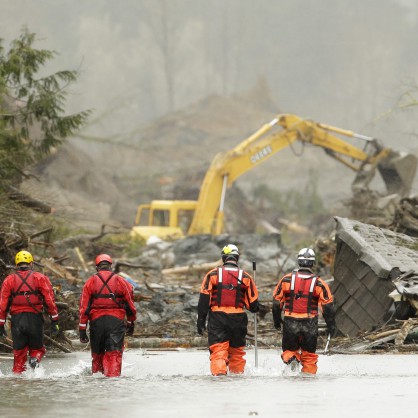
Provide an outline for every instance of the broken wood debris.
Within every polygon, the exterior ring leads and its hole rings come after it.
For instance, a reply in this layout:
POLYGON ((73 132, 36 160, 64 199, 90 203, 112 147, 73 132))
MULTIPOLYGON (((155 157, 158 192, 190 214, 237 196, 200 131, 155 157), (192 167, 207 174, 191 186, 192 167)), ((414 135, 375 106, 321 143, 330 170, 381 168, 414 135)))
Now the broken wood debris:
MULTIPOLYGON (((280 275, 295 268, 296 257, 283 249, 276 236, 269 238, 253 237, 249 235, 242 237, 223 236, 219 237, 197 236, 185 238, 182 242, 159 243, 143 247, 135 257, 117 257, 119 247, 113 247, 107 242, 102 244, 98 236, 104 236, 104 226, 99 234, 77 236, 77 246, 62 247, 62 241, 54 242, 52 246, 43 246, 43 255, 40 259, 33 250, 39 269, 49 276, 55 289, 62 333, 54 340, 68 350, 77 349, 79 300, 83 283, 94 271, 94 257, 101 252, 109 252, 114 259, 114 270, 131 283, 134 290, 134 297, 138 310, 138 317, 133 338, 128 338, 129 347, 174 347, 177 343, 184 347, 194 347, 207 348, 207 338, 198 336, 196 330, 197 308, 200 286, 205 273, 220 264, 219 250, 227 241, 236 242, 242 249, 239 266, 251 272, 252 260, 257 260, 257 283, 260 301, 270 309, 265 317, 258 320, 258 338, 261 346, 281 348, 281 333, 274 329, 271 311, 272 291, 280 275), (166 264, 166 260, 171 260, 171 265, 166 264)), ((340 332, 345 335, 332 339, 329 347, 330 353, 343 352, 347 354, 369 352, 376 350, 416 350, 414 334, 418 325, 411 321, 407 323, 399 322, 377 329, 373 325, 366 331, 359 329, 353 334, 345 334, 343 326, 340 332)), ((318 242, 317 252, 321 259, 319 274, 330 274, 335 243, 327 239, 318 242)), ((355 288, 340 278, 338 283, 344 291, 336 294, 340 301, 356 298, 355 288)), ((0 269, 4 275, 13 268, 11 256, 0 260, 0 269)), ((254 318, 249 314, 249 330, 247 342, 249 349, 254 343, 253 337, 254 318)), ((326 346, 326 330, 324 324, 320 322, 320 337, 317 347, 326 346)), ((50 341, 46 341, 52 350, 64 350, 50 341)), ((382 289, 377 288, 376 297, 388 296, 382 289)), ((48 231, 43 229, 31 235, 48 235, 48 231)), ((345 319, 341 315, 337 320, 337 326, 341 325, 345 319)), ((31 242, 30 238, 22 236, 19 242, 31 242)), ((8 348, 1 346, 0 351, 8 348)))
POLYGON ((410 338, 409 351, 416 351, 417 347, 416 342, 418 342, 418 319, 412 318, 404 321, 399 321, 395 324, 388 325, 378 330, 363 333, 354 338, 346 337, 337 337, 332 342, 331 352, 338 353, 344 353, 348 354, 353 353, 365 353, 386 351, 393 352, 397 352, 401 347, 405 352, 406 340, 410 338))

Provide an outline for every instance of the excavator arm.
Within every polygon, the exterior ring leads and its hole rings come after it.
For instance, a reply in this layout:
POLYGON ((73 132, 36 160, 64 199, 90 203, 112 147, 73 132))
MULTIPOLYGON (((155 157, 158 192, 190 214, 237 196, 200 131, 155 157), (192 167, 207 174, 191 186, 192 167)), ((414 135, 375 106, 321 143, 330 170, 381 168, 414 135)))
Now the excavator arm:
POLYGON ((296 141, 307 143, 320 147, 330 156, 358 173, 353 184, 353 189, 358 190, 366 187, 374 176, 376 167, 380 171, 389 193, 408 194, 416 171, 417 161, 415 156, 408 154, 403 154, 384 147, 375 139, 349 131, 303 119, 294 115, 279 115, 270 122, 264 125, 253 134, 230 151, 216 155, 204 178, 197 202, 195 213, 188 234, 221 234, 223 229, 224 209, 226 190, 243 174, 262 163, 281 150, 296 141), (334 134, 365 140, 365 146, 362 150, 340 138, 334 134), (281 129, 276 132, 271 132, 277 128, 281 129))

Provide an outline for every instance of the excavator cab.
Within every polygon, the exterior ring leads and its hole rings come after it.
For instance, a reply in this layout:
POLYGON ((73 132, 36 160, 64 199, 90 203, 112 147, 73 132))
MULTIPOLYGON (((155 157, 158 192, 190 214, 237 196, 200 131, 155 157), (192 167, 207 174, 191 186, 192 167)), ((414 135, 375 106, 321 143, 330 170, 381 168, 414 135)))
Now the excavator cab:
POLYGON ((190 224, 192 220, 196 205, 196 201, 178 201, 156 200, 148 204, 139 205, 135 220, 135 224, 132 229, 131 234, 133 237, 137 236, 141 237, 147 241, 151 236, 155 236, 166 239, 174 239, 181 238, 187 235, 190 224))

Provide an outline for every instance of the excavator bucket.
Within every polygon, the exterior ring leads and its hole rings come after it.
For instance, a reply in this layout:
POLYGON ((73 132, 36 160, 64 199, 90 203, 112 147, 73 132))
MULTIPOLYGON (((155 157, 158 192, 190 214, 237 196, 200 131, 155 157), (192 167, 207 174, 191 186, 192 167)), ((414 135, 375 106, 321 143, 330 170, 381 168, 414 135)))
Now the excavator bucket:
POLYGON ((415 155, 402 152, 391 151, 388 158, 384 159, 378 163, 378 169, 386 186, 388 194, 397 194, 404 198, 409 195, 416 174, 418 158, 415 155))

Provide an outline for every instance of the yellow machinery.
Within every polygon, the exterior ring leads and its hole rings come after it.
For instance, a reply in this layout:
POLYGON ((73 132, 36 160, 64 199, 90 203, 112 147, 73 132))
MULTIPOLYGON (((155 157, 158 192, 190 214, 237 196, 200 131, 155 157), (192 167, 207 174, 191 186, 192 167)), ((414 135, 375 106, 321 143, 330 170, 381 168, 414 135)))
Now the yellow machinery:
POLYGON ((187 234, 197 206, 198 201, 182 200, 155 200, 148 204, 139 205, 135 221, 135 225, 131 232, 132 236, 138 235, 146 239, 153 235, 162 238, 180 238, 187 234))
POLYGON ((217 154, 213 160, 204 178, 197 201, 188 201, 176 200, 172 201, 162 200, 153 201, 148 205, 139 206, 132 235, 139 235, 146 239, 153 235, 163 238, 178 238, 185 235, 206 234, 218 235, 223 232, 224 218, 224 209, 226 190, 243 174, 262 163, 279 151, 296 141, 300 141, 322 148, 331 157, 339 161, 357 173, 352 186, 354 191, 366 188, 374 176, 377 168, 385 183, 388 194, 396 193, 402 197, 409 194, 417 167, 417 159, 414 155, 398 152, 382 146, 376 139, 331 126, 300 118, 296 115, 284 114, 276 117, 230 151, 217 154), (361 149, 339 138, 336 134, 365 141, 365 147, 361 149))

